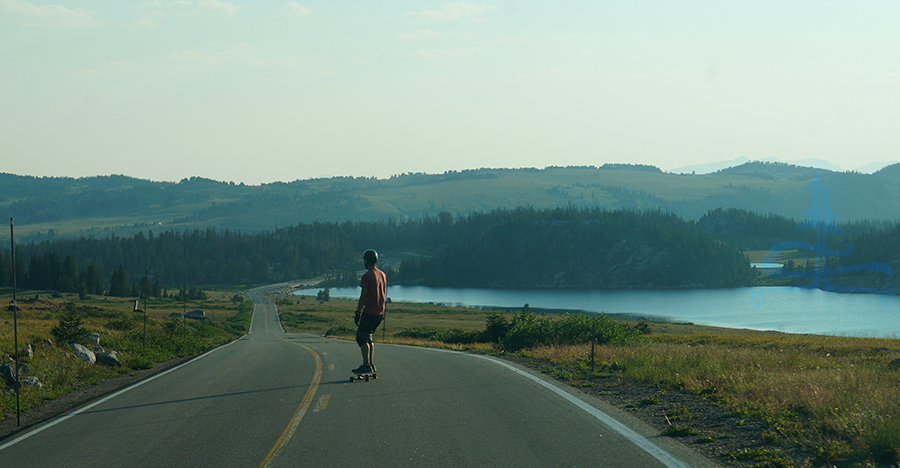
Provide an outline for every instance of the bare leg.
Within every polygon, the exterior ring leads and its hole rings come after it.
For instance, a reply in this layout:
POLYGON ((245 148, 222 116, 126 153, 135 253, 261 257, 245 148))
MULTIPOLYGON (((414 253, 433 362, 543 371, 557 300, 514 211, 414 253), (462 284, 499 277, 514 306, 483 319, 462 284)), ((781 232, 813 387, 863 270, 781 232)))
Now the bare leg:
POLYGON ((373 366, 374 348, 374 344, 372 343, 367 343, 367 363, 370 367, 373 366))
POLYGON ((369 344, 365 344, 361 346, 360 347, 360 348, 363 360, 363 365, 370 365, 370 360, 369 362, 370 356, 369 358, 370 354, 368 350, 368 347, 372 345, 369 344))

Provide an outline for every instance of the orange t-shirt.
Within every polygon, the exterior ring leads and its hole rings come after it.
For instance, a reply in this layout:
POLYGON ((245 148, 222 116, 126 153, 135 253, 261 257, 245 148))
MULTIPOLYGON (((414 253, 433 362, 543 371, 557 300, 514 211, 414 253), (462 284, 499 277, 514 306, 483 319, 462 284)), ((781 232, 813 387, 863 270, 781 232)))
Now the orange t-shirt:
POLYGON ((385 310, 385 302, 387 281, 386 276, 383 272, 377 268, 370 269, 362 276, 360 284, 361 288, 367 288, 367 294, 364 305, 364 313, 374 315, 383 315, 385 310))

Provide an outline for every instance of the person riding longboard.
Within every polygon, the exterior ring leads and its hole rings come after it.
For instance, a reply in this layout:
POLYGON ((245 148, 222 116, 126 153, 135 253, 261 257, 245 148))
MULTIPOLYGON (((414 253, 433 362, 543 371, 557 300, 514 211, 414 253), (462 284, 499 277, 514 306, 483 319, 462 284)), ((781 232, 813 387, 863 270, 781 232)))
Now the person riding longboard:
POLYGON ((358 328, 356 335, 356 341, 360 347, 363 360, 363 365, 351 372, 358 374, 375 373, 376 369, 373 363, 374 347, 372 339, 376 329, 381 323, 384 317, 387 281, 386 274, 376 267, 378 260, 377 251, 369 249, 362 253, 366 270, 360 281, 361 292, 356 311, 354 320, 358 328))

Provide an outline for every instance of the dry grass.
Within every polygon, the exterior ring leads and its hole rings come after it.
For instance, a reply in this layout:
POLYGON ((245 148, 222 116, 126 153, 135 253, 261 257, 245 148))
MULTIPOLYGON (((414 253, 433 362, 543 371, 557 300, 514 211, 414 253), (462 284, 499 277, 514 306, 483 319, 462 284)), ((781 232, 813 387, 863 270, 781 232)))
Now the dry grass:
MULTIPOLYGON (((897 463, 900 447, 900 402, 897 397, 900 386, 900 371, 887 368, 889 362, 900 357, 900 340, 871 339, 750 332, 739 334, 732 331, 726 334, 683 334, 653 335, 649 344, 596 347, 595 358, 602 368, 614 369, 613 373, 642 384, 702 395, 739 414, 765 422, 773 434, 812 450, 818 463, 827 463, 845 459, 897 463)), ((589 345, 536 349, 523 354, 572 368, 583 367, 589 353, 589 345)))

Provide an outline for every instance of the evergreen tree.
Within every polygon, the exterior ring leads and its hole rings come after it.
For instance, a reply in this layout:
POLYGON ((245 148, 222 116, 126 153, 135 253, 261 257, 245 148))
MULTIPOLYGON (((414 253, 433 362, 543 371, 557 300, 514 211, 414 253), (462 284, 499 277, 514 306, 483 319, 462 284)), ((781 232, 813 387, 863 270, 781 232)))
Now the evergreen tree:
POLYGON ((126 297, 130 295, 130 291, 124 268, 121 264, 113 272, 110 278, 110 284, 109 295, 116 297, 126 297))

